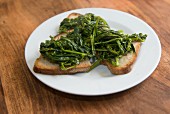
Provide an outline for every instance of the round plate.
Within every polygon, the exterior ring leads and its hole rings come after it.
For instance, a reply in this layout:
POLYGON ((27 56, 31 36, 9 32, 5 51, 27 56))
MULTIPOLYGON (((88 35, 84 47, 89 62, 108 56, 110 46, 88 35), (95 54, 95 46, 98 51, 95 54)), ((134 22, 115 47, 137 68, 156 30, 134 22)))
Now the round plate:
POLYGON ((134 16, 127 13, 115 10, 110 9, 98 8, 86 8, 84 9, 77 9, 62 13, 51 18, 39 25, 30 36, 27 42, 25 49, 25 56, 26 62, 30 70, 36 78, 45 84, 57 90, 68 93, 79 95, 85 95, 89 96, 98 95, 104 95, 119 92, 130 88, 140 83, 146 79, 154 71, 158 64, 160 60, 161 54, 161 47, 160 42, 158 37, 154 31, 150 26, 140 19, 134 16), (129 34, 142 32, 148 35, 147 39, 142 45, 139 54, 131 72, 127 74, 121 75, 115 75, 111 74, 109 70, 105 66, 101 65, 94 69, 88 73, 78 73, 74 75, 64 75, 60 76, 56 75, 47 75, 35 73, 33 70, 34 63, 36 59, 40 56, 39 49, 40 43, 48 39, 50 35, 56 35, 61 21, 68 16, 68 15, 73 12, 84 14, 87 13, 93 13, 104 18, 108 23, 110 27, 116 30, 123 30, 124 32, 129 34))

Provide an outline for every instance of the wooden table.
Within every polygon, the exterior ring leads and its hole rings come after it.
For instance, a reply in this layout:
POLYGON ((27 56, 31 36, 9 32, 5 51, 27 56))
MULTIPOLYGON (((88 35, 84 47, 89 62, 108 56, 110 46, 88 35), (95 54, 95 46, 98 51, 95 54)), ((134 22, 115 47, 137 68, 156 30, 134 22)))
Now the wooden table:
POLYGON ((96 0, 0 0, 0 65, 0 114, 6 113, 13 114, 22 114, 26 113, 30 114, 34 113, 36 114, 40 113, 49 114, 79 114, 83 113, 88 114, 128 114, 170 114, 170 0, 96 0), (160 39, 162 46, 162 55, 161 60, 157 68, 148 79, 139 85, 133 88, 123 92, 115 94, 95 97, 86 97, 67 94, 52 89, 43 84, 32 75, 26 64, 24 56, 24 50, 26 42, 29 36, 37 26, 47 19, 62 12, 78 8, 84 8, 87 7, 100 7, 116 9, 127 12, 140 18, 147 22, 157 33, 160 39))

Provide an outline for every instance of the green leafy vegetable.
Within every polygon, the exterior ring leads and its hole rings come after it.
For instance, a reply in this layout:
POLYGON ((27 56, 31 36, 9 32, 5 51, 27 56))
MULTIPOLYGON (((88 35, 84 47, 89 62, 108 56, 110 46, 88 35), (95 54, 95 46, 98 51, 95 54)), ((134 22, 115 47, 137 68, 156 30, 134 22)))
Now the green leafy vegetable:
POLYGON ((91 13, 86 13, 88 14, 82 15, 74 19, 70 19, 66 18, 61 22, 59 29, 59 33, 64 33, 68 32, 66 36, 60 36, 62 37, 58 40, 54 40, 54 36, 50 36, 51 40, 47 40, 46 42, 42 42, 40 46, 40 52, 42 56, 46 58, 50 61, 54 63, 59 64, 61 69, 63 70, 67 70, 73 68, 77 65, 80 64, 81 61, 86 60, 93 60, 92 65, 89 71, 98 66, 101 61, 104 60, 110 61, 114 66, 119 66, 119 59, 123 56, 130 52, 135 52, 135 49, 132 43, 135 42, 143 42, 146 40, 147 34, 141 34, 143 33, 127 35, 129 34, 124 34, 122 30, 117 30, 119 31, 112 30, 104 19, 91 13), (66 31, 73 29, 73 31, 69 32, 66 31))

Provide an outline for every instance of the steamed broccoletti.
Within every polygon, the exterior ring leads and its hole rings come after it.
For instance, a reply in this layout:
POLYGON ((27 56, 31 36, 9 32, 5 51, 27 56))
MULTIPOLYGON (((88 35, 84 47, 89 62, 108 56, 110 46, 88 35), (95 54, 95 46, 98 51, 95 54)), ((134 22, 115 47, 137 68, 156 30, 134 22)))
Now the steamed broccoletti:
POLYGON ((59 34, 62 33, 66 32, 69 30, 73 29, 73 31, 68 33, 66 36, 62 36, 59 40, 55 41, 53 36, 52 38, 51 36, 51 40, 46 40, 46 42, 42 42, 40 46, 40 52, 42 56, 46 58, 50 61, 54 63, 59 64, 61 69, 63 70, 67 70, 73 68, 82 61, 85 60, 91 60, 92 64, 93 64, 91 68, 92 69, 98 65, 102 60, 106 60, 113 64, 115 66, 119 66, 119 60, 120 58, 128 53, 135 52, 135 49, 132 43, 133 42, 144 42, 147 36, 148 35, 140 33, 138 34, 124 34, 122 30, 116 31, 111 29, 105 20, 99 16, 95 16, 95 15, 91 13, 87 13, 87 14, 79 16, 78 18, 72 19, 65 18, 61 23, 59 29, 59 34))

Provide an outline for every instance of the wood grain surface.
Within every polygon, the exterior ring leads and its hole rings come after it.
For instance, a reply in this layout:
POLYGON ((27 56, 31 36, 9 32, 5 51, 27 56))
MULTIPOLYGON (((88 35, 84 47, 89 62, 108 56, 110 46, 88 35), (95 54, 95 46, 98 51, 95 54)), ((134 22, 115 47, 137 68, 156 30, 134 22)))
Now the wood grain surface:
POLYGON ((170 114, 170 0, 99 0, 0 0, 0 114, 34 114, 32 113, 39 114, 170 114), (86 97, 67 94, 52 89, 43 84, 32 75, 27 66, 24 57, 24 50, 26 42, 29 36, 37 26, 47 19, 59 13, 78 8, 84 8, 87 7, 100 7, 116 9, 127 12, 140 18, 147 22, 157 33, 160 39, 162 47, 162 55, 161 60, 157 68, 147 80, 135 87, 126 91, 119 93, 110 95, 94 97, 86 97))

